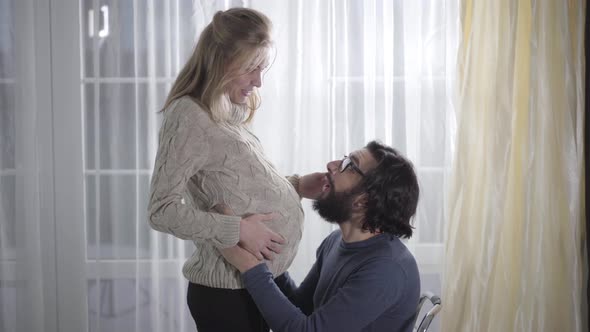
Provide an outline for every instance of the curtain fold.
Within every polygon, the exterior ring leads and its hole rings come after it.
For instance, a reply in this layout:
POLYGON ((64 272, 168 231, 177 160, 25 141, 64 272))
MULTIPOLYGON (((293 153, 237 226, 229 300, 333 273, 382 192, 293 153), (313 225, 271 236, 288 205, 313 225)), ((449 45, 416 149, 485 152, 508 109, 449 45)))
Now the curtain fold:
POLYGON ((51 135, 44 123, 51 115, 39 113, 40 106, 48 102, 44 89, 47 83, 47 77, 43 75, 49 60, 41 57, 49 52, 45 45, 34 43, 35 39, 45 38, 46 20, 35 21, 35 14, 46 10, 45 3, 36 4, 29 0, 19 1, 6 1, 1 5, 2 37, 3 51, 0 58, 0 122, 0 292, 0 330, 31 331, 54 330, 56 319, 52 317, 55 298, 54 289, 55 271, 48 271, 43 267, 54 263, 53 253, 43 251, 47 243, 53 241, 53 234, 44 234, 46 224, 52 223, 50 204, 42 194, 51 186, 46 177, 50 171, 51 159, 45 159, 48 155, 44 141, 51 135), (24 19, 17 20, 9 14, 15 14, 24 19))
POLYGON ((586 282, 584 265, 586 261, 584 213, 584 148, 583 131, 584 109, 584 55, 583 50, 585 1, 505 1, 483 2, 466 0, 461 2, 463 34, 458 56, 457 141, 447 206, 443 298, 447 304, 442 314, 442 331, 586 331, 586 298, 581 295, 586 282))

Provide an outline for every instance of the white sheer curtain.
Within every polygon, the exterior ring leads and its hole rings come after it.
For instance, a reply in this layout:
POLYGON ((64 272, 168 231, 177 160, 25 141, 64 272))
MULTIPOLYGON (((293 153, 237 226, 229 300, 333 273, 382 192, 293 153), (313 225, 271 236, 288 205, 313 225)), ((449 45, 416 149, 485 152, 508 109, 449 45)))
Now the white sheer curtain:
MULTIPOLYGON (((276 59, 265 78, 262 94, 264 102, 255 119, 254 128, 271 158, 286 173, 324 170, 326 163, 364 145, 371 139, 378 139, 397 148, 410 157, 417 167, 422 188, 422 196, 416 223, 416 235, 408 244, 419 258, 426 289, 440 290, 439 272, 442 249, 444 171, 450 154, 453 112, 451 98, 455 67, 458 24, 458 9, 455 1, 293 1, 287 6, 266 1, 250 1, 251 6, 265 12, 275 22, 276 59)), ((305 235, 293 271, 297 277, 302 277, 313 260, 314 250, 330 228, 309 209, 306 213, 305 235)))
POLYGON ((44 201, 42 194, 47 192, 51 179, 46 177, 50 161, 50 151, 45 150, 48 133, 41 124, 50 120, 50 114, 38 112, 39 106, 48 101, 48 76, 44 74, 48 67, 49 62, 43 40, 47 37, 48 18, 36 17, 35 7, 32 1, 0 0, 0 331, 42 331, 44 322, 53 323, 55 310, 46 302, 56 298, 51 292, 55 287, 55 277, 45 260, 51 261, 53 253, 43 251, 43 247, 52 241, 44 216, 53 212, 48 201, 44 201), (21 53, 17 49, 26 51, 21 53))
MULTIPOLYGON (((61 16, 63 0, 0 0, 2 30, 0 34, 1 153, 0 256, 0 326, 2 330, 67 331, 72 325, 91 331, 190 331, 195 329, 185 304, 185 283, 180 267, 193 245, 153 231, 146 225, 145 206, 159 123, 158 110, 178 70, 190 53, 197 35, 216 10, 237 6, 250 6, 267 14, 275 24, 276 58, 264 79, 262 92, 263 102, 253 125, 269 156, 285 175, 323 170, 326 163, 366 144, 376 138, 399 149, 413 160, 418 170, 422 193, 416 224, 416 234, 408 243, 419 262, 424 288, 440 292, 443 231, 443 188, 453 140, 453 111, 451 103, 458 24, 457 1, 330 1, 322 0, 278 1, 158 1, 80 0, 79 17, 61 16), (69 25, 80 34, 79 52, 69 55, 81 81, 74 83, 81 104, 70 111, 42 106, 63 98, 48 87, 61 84, 61 74, 49 57, 51 44, 59 42, 55 26, 69 25), (63 196, 56 174, 63 166, 75 178, 80 177, 80 197, 69 205, 83 216, 79 220, 61 213, 63 196), (81 143, 81 150, 66 151, 82 164, 60 165, 56 157, 65 147, 55 146, 51 138, 59 135, 81 143), (22 171, 33 171, 21 188, 15 182, 19 156, 34 158, 22 171), (72 131, 54 118, 65 114, 80 119, 80 128, 72 131), (23 256, 16 256, 18 225, 22 225, 21 239, 32 245, 23 256), (87 276, 70 289, 59 283, 71 272, 87 276), (63 264, 68 250, 81 253, 81 259, 63 264), (37 89, 28 89, 14 82, 36 82, 37 89), (31 275, 33 288, 18 288, 31 275), (68 315, 70 307, 86 314, 79 317, 68 315), (13 71, 17 58, 24 71, 13 71), (28 34, 26 43, 15 38, 23 33, 28 34), (80 230, 69 231, 68 225, 79 225, 80 230), (15 265, 23 267, 21 278, 16 272, 15 265)), ((300 281, 314 260, 316 246, 333 228, 318 218, 304 201, 306 212, 305 234, 291 272, 300 281)), ((54 44, 53 57, 61 56, 54 44)))

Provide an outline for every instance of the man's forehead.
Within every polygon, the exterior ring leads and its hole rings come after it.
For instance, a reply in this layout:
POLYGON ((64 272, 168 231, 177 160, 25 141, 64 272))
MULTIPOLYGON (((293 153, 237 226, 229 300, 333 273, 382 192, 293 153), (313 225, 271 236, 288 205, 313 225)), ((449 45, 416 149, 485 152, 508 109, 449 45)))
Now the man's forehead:
POLYGON ((372 169, 376 166, 376 162, 374 158, 368 149, 364 148, 362 149, 356 150, 350 153, 349 156, 352 161, 364 172, 372 169))

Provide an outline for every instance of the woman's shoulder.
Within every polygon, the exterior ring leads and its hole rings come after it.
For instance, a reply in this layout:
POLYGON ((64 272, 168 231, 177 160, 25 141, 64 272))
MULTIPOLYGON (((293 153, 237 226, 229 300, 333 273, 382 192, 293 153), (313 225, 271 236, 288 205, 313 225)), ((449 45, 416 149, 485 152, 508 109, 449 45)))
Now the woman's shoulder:
POLYGON ((192 98, 188 96, 184 96, 177 99, 168 106, 164 111, 164 117, 178 121, 187 121, 191 122, 196 121, 203 127, 211 126, 212 122, 207 112, 192 98))

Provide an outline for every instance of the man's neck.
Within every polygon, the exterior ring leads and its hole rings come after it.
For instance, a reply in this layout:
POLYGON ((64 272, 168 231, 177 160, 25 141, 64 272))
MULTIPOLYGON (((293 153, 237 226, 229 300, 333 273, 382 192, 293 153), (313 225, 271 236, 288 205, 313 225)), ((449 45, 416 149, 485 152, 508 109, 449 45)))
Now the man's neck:
POLYGON ((370 231, 364 230, 360 227, 360 223, 351 221, 347 221, 339 224, 342 234, 343 241, 347 243, 351 243, 356 242, 363 241, 378 235, 378 233, 371 233, 370 231))

